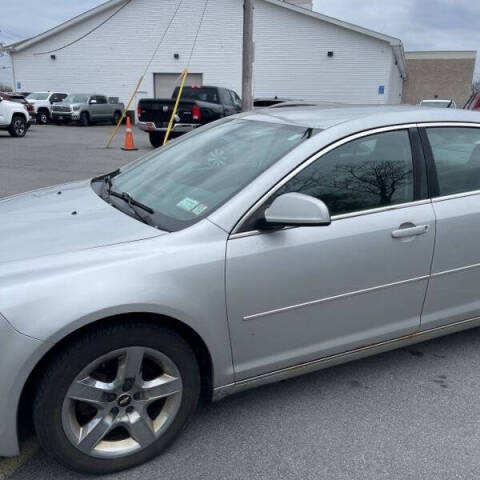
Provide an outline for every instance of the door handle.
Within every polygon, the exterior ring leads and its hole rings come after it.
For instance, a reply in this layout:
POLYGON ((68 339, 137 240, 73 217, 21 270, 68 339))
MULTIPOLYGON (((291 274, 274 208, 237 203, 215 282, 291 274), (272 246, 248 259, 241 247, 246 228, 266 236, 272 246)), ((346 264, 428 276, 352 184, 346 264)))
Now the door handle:
POLYGON ((425 234, 430 231, 430 225, 421 225, 417 226, 397 229, 399 230, 394 230, 391 234, 393 238, 403 238, 417 236, 425 234))

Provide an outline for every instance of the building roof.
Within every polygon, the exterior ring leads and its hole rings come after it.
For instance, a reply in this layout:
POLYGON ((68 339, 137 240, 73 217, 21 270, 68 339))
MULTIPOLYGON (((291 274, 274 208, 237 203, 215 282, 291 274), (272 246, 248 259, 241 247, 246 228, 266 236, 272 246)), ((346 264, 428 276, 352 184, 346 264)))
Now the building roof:
MULTIPOLYGON (((282 0, 263 0, 263 1, 310 17, 336 26, 345 29, 383 41, 387 43, 392 47, 398 67, 404 79, 406 76, 406 72, 405 59, 403 45, 400 39, 393 37, 340 20, 299 6, 287 3, 282 0)), ((89 10, 38 35, 6 46, 4 50, 13 53, 23 50, 61 32, 94 16, 114 7, 128 3, 133 0, 109 0, 92 9, 89 10)))
POLYGON ((457 59, 455 60, 463 59, 476 60, 477 51, 465 51, 415 51, 405 52, 405 58, 408 60, 426 60, 449 59, 457 59))

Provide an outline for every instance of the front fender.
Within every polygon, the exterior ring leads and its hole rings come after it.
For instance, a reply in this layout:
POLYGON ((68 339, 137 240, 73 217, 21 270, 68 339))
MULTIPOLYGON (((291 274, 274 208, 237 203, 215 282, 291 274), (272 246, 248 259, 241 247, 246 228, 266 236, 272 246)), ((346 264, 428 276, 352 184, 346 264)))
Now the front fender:
POLYGON ((18 266, 7 266, 0 276, 0 311, 19 332, 49 343, 56 343, 78 329, 104 318, 127 313, 151 313, 172 317, 190 327, 203 339, 209 350, 214 366, 214 387, 232 382, 233 368, 226 314, 224 272, 226 233, 206 220, 187 230, 146 240, 107 247, 96 248, 57 257, 49 257, 24 262, 24 271, 18 266))

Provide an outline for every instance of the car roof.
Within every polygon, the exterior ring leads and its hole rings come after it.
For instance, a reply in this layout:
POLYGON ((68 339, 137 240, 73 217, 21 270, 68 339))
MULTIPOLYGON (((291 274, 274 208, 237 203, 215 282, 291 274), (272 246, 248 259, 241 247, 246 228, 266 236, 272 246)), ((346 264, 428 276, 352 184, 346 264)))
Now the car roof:
POLYGON ((252 120, 288 124, 319 129, 327 129, 340 124, 357 123, 368 119, 364 126, 371 128, 393 125, 429 122, 459 122, 480 123, 480 113, 475 111, 446 109, 430 109, 418 106, 394 105, 349 105, 329 104, 315 105, 311 103, 303 105, 297 104, 292 106, 284 105, 280 108, 264 108, 242 114, 240 116, 246 120, 252 120))
POLYGON ((278 101, 289 102, 293 100, 291 98, 287 98, 281 97, 273 96, 271 97, 259 97, 254 99, 254 101, 268 101, 273 100, 278 101))

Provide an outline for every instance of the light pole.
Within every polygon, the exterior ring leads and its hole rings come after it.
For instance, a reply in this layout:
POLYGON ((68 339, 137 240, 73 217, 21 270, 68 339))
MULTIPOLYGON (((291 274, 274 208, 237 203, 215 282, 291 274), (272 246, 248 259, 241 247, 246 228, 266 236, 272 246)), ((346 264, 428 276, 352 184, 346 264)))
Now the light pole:
POLYGON ((244 11, 243 34, 243 60, 242 83, 242 107, 243 111, 247 111, 253 109, 253 62, 254 58, 253 31, 254 0, 244 0, 244 11))

